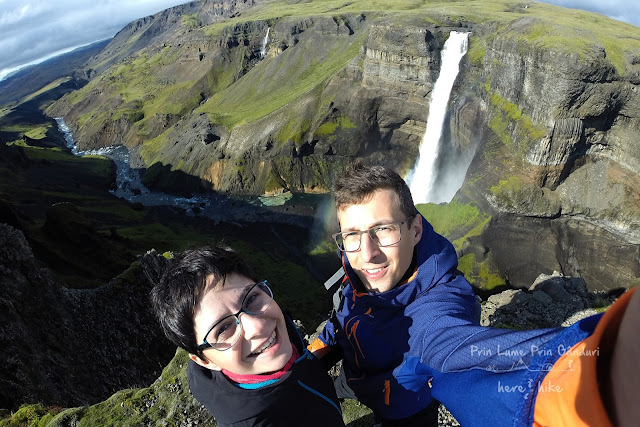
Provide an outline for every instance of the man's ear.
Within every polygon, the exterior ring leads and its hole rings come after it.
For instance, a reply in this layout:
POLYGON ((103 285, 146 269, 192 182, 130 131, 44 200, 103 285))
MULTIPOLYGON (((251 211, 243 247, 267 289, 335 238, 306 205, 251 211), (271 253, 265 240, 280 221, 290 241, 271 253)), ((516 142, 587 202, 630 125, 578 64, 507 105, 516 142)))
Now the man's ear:
POLYGON ((414 244, 416 244, 421 240, 423 229, 422 217, 420 213, 416 214, 412 221, 411 228, 410 227, 411 232, 411 236, 414 240, 414 244))
POLYGON ((206 360, 201 358, 198 356, 190 353, 189 355, 190 359, 199 365, 205 368, 212 370, 221 371, 221 368, 212 362, 206 360))

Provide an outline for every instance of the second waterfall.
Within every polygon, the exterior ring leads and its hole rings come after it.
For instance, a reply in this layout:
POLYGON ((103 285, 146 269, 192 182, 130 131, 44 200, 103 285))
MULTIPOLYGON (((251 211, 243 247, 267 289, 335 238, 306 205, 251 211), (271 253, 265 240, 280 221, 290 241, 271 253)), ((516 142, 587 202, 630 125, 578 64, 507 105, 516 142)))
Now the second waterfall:
POLYGON ((441 52, 441 69, 431 95, 426 131, 423 137, 419 151, 419 156, 415 166, 407 177, 415 203, 440 202, 450 200, 432 200, 433 188, 437 173, 436 166, 441 145, 440 141, 450 95, 454 83, 459 71, 459 64, 467 49, 469 33, 452 31, 441 52))

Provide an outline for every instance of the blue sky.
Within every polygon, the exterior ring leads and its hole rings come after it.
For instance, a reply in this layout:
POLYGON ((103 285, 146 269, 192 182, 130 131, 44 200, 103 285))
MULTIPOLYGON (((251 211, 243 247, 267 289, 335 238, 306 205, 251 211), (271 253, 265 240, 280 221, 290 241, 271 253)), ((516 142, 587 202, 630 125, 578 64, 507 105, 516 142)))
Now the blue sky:
MULTIPOLYGON (((9 73, 23 66, 39 62, 52 56, 92 42, 112 37, 127 24, 135 19, 154 14, 166 8, 184 3, 184 0, 0 0, 0 81, 9 73)), ((610 0, 606 2, 599 0, 545 0, 545 2, 567 7, 583 9, 598 12, 640 27, 640 0, 610 0)))
POLYGON ((640 27, 640 1, 636 0, 611 0, 607 1, 597 0, 542 0, 542 2, 569 8, 582 9, 602 14, 610 17, 614 19, 629 23, 634 25, 640 27))

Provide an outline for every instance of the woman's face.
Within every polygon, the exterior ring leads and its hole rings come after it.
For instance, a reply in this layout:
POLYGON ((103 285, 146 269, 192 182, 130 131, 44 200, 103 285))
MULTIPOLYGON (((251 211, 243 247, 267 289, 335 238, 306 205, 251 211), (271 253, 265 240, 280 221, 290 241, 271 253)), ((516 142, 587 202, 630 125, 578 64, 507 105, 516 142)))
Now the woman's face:
MULTIPOLYGON (((215 370, 225 369, 236 374, 265 374, 281 370, 291 357, 292 350, 283 313, 276 302, 272 301, 266 311, 258 315, 241 313, 239 317, 242 327, 238 341, 230 348, 224 351, 209 348, 204 350, 205 360, 191 354, 192 360, 204 367, 215 370)), ((207 277, 207 285, 203 296, 195 307, 194 324, 197 342, 202 343, 211 327, 226 316, 235 314, 239 311, 248 291, 256 283, 250 279, 238 274, 229 274, 223 283, 213 283, 213 276, 207 277)))

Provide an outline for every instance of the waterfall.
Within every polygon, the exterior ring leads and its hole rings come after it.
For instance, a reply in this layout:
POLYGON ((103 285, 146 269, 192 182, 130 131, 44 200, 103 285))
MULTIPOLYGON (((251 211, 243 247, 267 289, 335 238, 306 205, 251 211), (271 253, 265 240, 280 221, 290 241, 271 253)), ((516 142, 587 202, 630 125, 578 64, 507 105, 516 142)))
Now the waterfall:
POLYGON ((436 176, 436 163, 440 149, 440 140, 450 94, 454 83, 459 71, 459 63, 467 50, 468 33, 452 31, 441 53, 441 70, 432 92, 429 107, 429 113, 426 130, 421 143, 417 163, 407 177, 415 204, 433 202, 431 196, 436 176))
POLYGON ((266 48, 267 46, 269 33, 270 27, 267 27, 267 31, 262 43, 262 47, 260 53, 261 58, 264 58, 266 55, 266 48))

